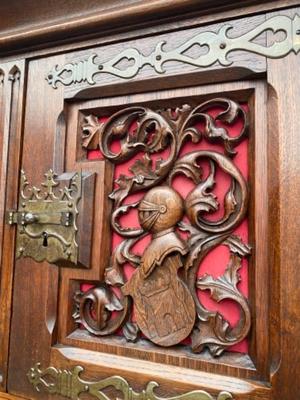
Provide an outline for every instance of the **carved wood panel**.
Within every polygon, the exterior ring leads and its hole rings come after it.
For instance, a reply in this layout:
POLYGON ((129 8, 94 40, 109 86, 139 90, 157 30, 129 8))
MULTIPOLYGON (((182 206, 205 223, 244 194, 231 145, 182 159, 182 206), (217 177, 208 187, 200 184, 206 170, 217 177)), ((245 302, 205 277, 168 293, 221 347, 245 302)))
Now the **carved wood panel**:
POLYGON ((92 114, 86 116, 82 125, 82 146, 88 150, 100 149, 104 158, 117 165, 133 160, 126 175, 122 173, 115 181, 115 188, 109 197, 113 202, 111 221, 112 229, 124 239, 115 247, 103 281, 84 292, 77 292, 75 296, 76 307, 74 319, 95 336, 110 336, 121 329, 128 341, 137 341, 140 334, 160 346, 169 347, 187 340, 193 352, 198 353, 207 347, 214 356, 221 355, 224 349, 241 341, 247 336, 250 328, 250 309, 246 299, 237 287, 242 260, 250 254, 250 247, 234 234, 234 229, 241 224, 247 212, 248 192, 247 182, 234 162, 237 146, 246 139, 248 132, 248 108, 229 98, 214 98, 192 106, 186 104, 174 109, 159 109, 137 106, 122 109, 106 118, 100 118, 92 114), (213 300, 218 302, 229 298, 240 306, 240 319, 233 328, 221 314, 207 309, 201 301, 198 291, 209 290, 213 300), (199 274, 202 262, 210 251, 221 245, 228 247, 230 256, 226 270, 219 278, 199 274), (231 181, 223 199, 217 199, 214 189, 218 169, 227 175, 231 181), (184 175, 195 185, 184 199, 172 186, 178 175, 184 175), (130 213, 137 209, 139 226, 135 227, 122 225, 122 216, 130 213), (147 237, 152 239, 140 256, 131 249, 147 237), (199 143, 220 143, 221 152, 207 149, 199 149, 199 143), (221 208, 223 215, 213 221, 209 216, 221 208), (230 127, 237 124, 239 128, 235 137, 229 134, 230 127), (188 142, 192 142, 192 152, 183 150, 188 142), (129 275, 124 268, 129 263, 134 272, 129 275), (134 202, 127 200, 137 195, 134 202))
MULTIPOLYGON (((271 60, 255 54, 246 54, 239 50, 232 55, 233 67, 212 66, 205 71, 195 66, 168 63, 164 77, 158 78, 148 64, 124 85, 120 78, 99 73, 92 88, 82 82, 66 89, 60 83, 55 91, 44 79, 56 64, 60 66, 87 58, 95 51, 102 57, 96 63, 108 61, 119 55, 124 47, 131 49, 139 35, 140 52, 147 57, 156 43, 168 36, 169 52, 188 41, 194 33, 183 27, 192 24, 188 19, 181 25, 171 21, 162 34, 161 27, 131 33, 132 41, 125 35, 106 36, 97 50, 90 41, 80 50, 58 56, 29 60, 22 158, 34 180, 40 175, 40 166, 68 171, 89 168, 92 173, 97 171, 91 269, 83 271, 58 269, 46 263, 41 267, 28 260, 16 263, 15 283, 10 354, 9 391, 24 397, 36 398, 40 396, 25 375, 39 360, 42 366, 34 368, 32 378, 38 387, 44 373, 52 372, 51 380, 41 383, 50 391, 40 395, 50 399, 52 393, 71 397, 78 394, 73 382, 84 385, 83 396, 96 392, 96 396, 115 398, 114 384, 121 385, 125 396, 169 398, 202 394, 214 398, 228 391, 234 399, 298 398, 299 390, 292 367, 298 359, 297 270, 294 262, 297 258, 295 209, 297 157, 297 112, 292 112, 297 102, 297 56, 289 53, 284 60, 271 60), (208 259, 212 259, 220 247, 227 250, 227 267, 219 276, 205 268, 208 259), (240 311, 238 324, 234 324, 219 308, 218 301, 226 305, 230 300, 240 311), (237 163, 241 146, 247 143, 249 137, 249 178, 237 163), (234 343, 245 343, 247 337, 248 354, 228 352, 234 343), (219 176, 226 177, 227 189, 223 195, 218 189, 219 176), (248 222, 250 234, 238 239, 237 234, 248 222), (238 136, 233 138, 230 128, 236 124, 241 128, 238 136), (249 263, 248 297, 245 289, 245 270, 249 263), (92 151, 102 154, 102 159, 92 162, 92 151), (256 74, 252 82, 237 81, 243 77, 256 74), (148 385, 152 381, 159 384, 152 393, 148 385), (98 389, 112 379, 113 386, 98 389), (183 190, 180 178, 188 181, 183 190), (221 109, 215 114, 209 105, 221 109), (39 162, 33 156, 32 143, 39 162), (128 217, 136 215, 136 224, 128 217), (109 238, 109 222, 113 232, 109 238), (210 292, 211 302, 204 295, 210 292), (243 281, 238 280, 243 269, 243 281)), ((267 52, 286 43, 291 47, 298 46, 299 33, 294 23, 293 37, 272 31, 260 38, 267 52)), ((5 232, 3 244, 10 252, 4 260, 5 280, 1 282, 1 290, 9 304, 10 298, 13 234, 5 232)), ((271 14, 239 19, 236 14, 230 16, 239 36, 270 19, 271 14)), ((16 172, 19 162, 17 149, 11 164, 7 198, 13 203, 17 187, 16 172)), ((220 32, 217 26, 201 26, 215 17, 193 18, 192 30, 220 32)), ((7 347, 7 313, 1 311, 0 338, 7 347)), ((293 20, 297 11, 280 9, 279 13, 293 20)), ((12 116, 6 126, 20 138, 20 130, 11 127, 16 120, 12 116)), ((0 355, 0 365, 8 355, 0 355)))
MULTIPOLYGON (((77 101, 67 105, 64 118, 67 122, 65 143, 67 148, 65 170, 86 170, 97 173, 96 186, 97 197, 93 225, 92 264, 88 270, 60 269, 60 285, 57 332, 57 343, 90 352, 113 354, 135 360, 141 360, 173 366, 184 367, 195 370, 241 377, 248 379, 260 379, 268 374, 268 339, 260 332, 268 332, 268 304, 266 296, 268 270, 265 266, 268 258, 263 241, 256 239, 265 236, 265 220, 254 217, 259 210, 266 205, 267 182, 261 166, 266 160, 264 107, 265 85, 261 82, 250 82, 246 81, 132 95, 77 101), (206 343, 200 344, 198 349, 192 350, 193 328, 186 338, 169 346, 153 343, 138 325, 137 308, 133 296, 122 294, 122 282, 112 286, 106 282, 110 266, 119 262, 125 285, 139 268, 123 257, 136 260, 136 265, 140 265, 141 259, 154 234, 145 230, 143 237, 125 238, 115 230, 127 228, 131 233, 142 229, 139 217, 139 204, 134 207, 129 207, 125 213, 116 215, 115 203, 109 196, 119 188, 117 182, 123 176, 134 177, 130 170, 145 154, 140 149, 129 159, 119 163, 114 163, 107 159, 100 149, 99 126, 104 126, 118 113, 133 108, 149 109, 166 119, 169 113, 167 109, 172 110, 171 117, 176 120, 176 113, 185 105, 193 109, 204 103, 220 98, 220 94, 242 108, 246 118, 241 114, 230 124, 215 118, 225 110, 221 106, 213 104, 207 111, 219 129, 224 127, 231 138, 238 137, 246 126, 243 138, 233 149, 237 154, 227 157, 223 140, 207 140, 204 134, 197 144, 188 139, 183 143, 175 162, 196 151, 217 152, 234 164, 247 184, 247 193, 251 198, 244 216, 231 233, 241 238, 248 254, 242 257, 238 271, 239 279, 236 283, 242 305, 228 297, 218 301, 213 298, 210 288, 194 286, 195 296, 209 315, 221 316, 220 320, 226 322, 226 335, 236 334, 246 320, 244 310, 251 310, 251 326, 245 337, 223 342, 221 348, 208 341, 214 338, 205 337, 206 343), (124 298, 128 299, 128 313, 124 312, 124 298), (116 229, 112 226, 112 218, 116 223, 116 229), (128 250, 128 239, 132 245, 128 250)), ((226 274, 226 268, 232 264, 230 248, 225 241, 210 249, 199 262, 195 276, 195 282, 199 282, 208 275, 215 280, 226 274)), ((184 204, 197 185, 192 179, 180 172, 168 175, 159 185, 130 194, 124 200, 122 206, 141 202, 144 196, 155 187, 168 186, 179 194, 184 204)), ((220 207, 208 213, 203 211, 202 218, 210 222, 221 220, 225 214, 224 200, 231 187, 232 177, 215 162, 214 174, 215 184, 212 191, 220 207)), ((179 239, 189 245, 190 233, 181 229, 182 225, 191 223, 184 207, 183 219, 176 226, 174 232, 179 239)), ((149 155, 154 169, 158 159, 169 160, 172 140, 167 140, 165 149, 149 155)), ((211 162, 204 156, 196 162, 202 171, 202 180, 206 181, 211 174, 211 162)), ((107 143, 111 153, 118 153, 122 150, 119 139, 107 143)), ((180 286, 187 286, 184 268, 179 266, 177 276, 180 286)), ((137 129, 137 120, 129 125, 128 131, 130 138, 137 129)), ((206 125, 203 119, 194 124, 198 130, 204 133, 206 125)), ((179 255, 180 261, 183 265, 188 255, 179 255)), ((148 139, 154 136, 153 131, 148 134, 148 139)), ((203 338, 201 330, 198 337, 203 338)))

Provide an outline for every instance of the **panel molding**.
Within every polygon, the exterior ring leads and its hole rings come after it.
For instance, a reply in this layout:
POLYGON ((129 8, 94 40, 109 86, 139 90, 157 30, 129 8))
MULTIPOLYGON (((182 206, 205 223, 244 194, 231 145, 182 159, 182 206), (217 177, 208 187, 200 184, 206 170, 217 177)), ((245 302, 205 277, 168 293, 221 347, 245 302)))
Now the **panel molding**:
POLYGON ((23 400, 26 398, 18 396, 10 394, 4 392, 0 392, 0 400, 23 400))
POLYGON ((1 134, 0 143, 0 185, 1 189, 0 198, 0 258, 1 272, 0 293, 2 294, 0 298, 0 373, 1 379, 0 386, 0 390, 6 388, 6 379, 8 354, 9 336, 9 328, 11 312, 11 297, 13 274, 14 255, 15 229, 9 229, 9 226, 5 224, 5 212, 6 208, 12 208, 16 207, 18 198, 18 176, 20 156, 21 135, 24 97, 23 96, 25 76, 25 62, 21 60, 15 62, 7 63, 0 65, 0 130, 1 134))
POLYGON ((14 1, 8 5, 1 8, 1 15, 3 19, 8 21, 9 29, 1 29, 0 34, 0 53, 5 54, 30 50, 38 45, 51 42, 56 45, 67 47, 78 47, 78 44, 65 45, 79 36, 83 39, 91 41, 90 35, 103 37, 113 30, 119 35, 120 30, 124 32, 141 26, 150 26, 150 31, 157 18, 166 23, 170 28, 175 20, 182 19, 181 23, 186 23, 185 18, 192 15, 195 19, 201 15, 201 19, 223 19, 225 14, 229 19, 234 14, 247 15, 279 8, 297 5, 297 0, 285 0, 284 5, 280 5, 277 0, 270 0, 260 3, 254 0, 250 1, 222 0, 178 0, 164 1, 150 0, 145 3, 139 0, 135 0, 124 6, 120 6, 120 1, 114 0, 95 5, 91 0, 85 3, 84 11, 78 4, 67 2, 62 6, 55 7, 53 2, 49 5, 36 1, 38 0, 30 0, 31 7, 23 8, 14 1), (18 10, 14 13, 10 13, 13 7, 18 10), (27 9, 30 13, 30 19, 26 14, 27 9), (48 15, 52 17, 47 19, 48 15))
MULTIPOLYGON (((223 353, 222 357, 213 362, 208 353, 204 352, 193 356, 188 348, 179 346, 176 350, 168 349, 155 346, 145 340, 138 339, 137 343, 127 343, 116 337, 93 337, 86 330, 77 329, 71 317, 73 300, 67 305, 61 304, 59 315, 59 342, 65 345, 78 346, 86 349, 123 355, 136 359, 146 357, 150 360, 158 360, 163 363, 176 366, 188 365, 189 368, 218 373, 225 371, 235 377, 237 373, 245 378, 259 377, 265 373, 263 366, 268 347, 264 341, 254 341, 253 338, 259 338, 261 330, 267 330, 266 317, 259 318, 254 321, 253 328, 250 338, 251 343, 248 357, 235 353, 223 353)), ((195 88, 181 89, 175 89, 171 92, 159 91, 155 98, 155 105, 168 108, 171 104, 175 108, 181 104, 180 99, 190 97, 194 106, 200 102, 205 101, 206 97, 212 99, 221 91, 238 102, 249 102, 253 114, 250 119, 250 130, 255 133, 262 130, 263 123, 261 117, 265 111, 263 105, 257 106, 256 91, 263 104, 264 85, 262 81, 250 82, 246 81, 215 85, 200 86, 195 88), (170 95, 173 101, 170 105, 170 95)), ((153 92, 133 95, 128 104, 128 99, 124 96, 79 102, 71 106, 69 111, 71 116, 69 134, 73 137, 72 131, 80 135, 82 124, 84 124, 84 117, 100 110, 100 115, 111 115, 115 109, 119 110, 124 106, 140 104, 145 106, 151 104, 152 109, 154 104, 153 92)), ((67 296, 71 297, 78 289, 80 281, 97 285, 99 279, 95 270, 96 279, 77 274, 71 274, 67 270, 68 276, 64 276, 64 283, 61 292, 61 297, 67 296)), ((250 281, 252 285, 255 271, 259 276, 263 272, 261 268, 263 264, 256 265, 256 260, 252 259, 249 266, 250 281)), ((71 146, 76 156, 80 160, 84 159, 81 141, 72 139, 74 142, 71 146)), ((87 131, 84 139, 86 144, 90 143, 91 147, 100 143, 96 132, 94 137, 92 128, 89 136, 87 131)), ((253 286, 249 292, 249 302, 253 305, 257 303, 253 286)), ((268 281, 260 279, 257 283, 263 298, 265 291, 264 282, 268 281)), ((101 262, 100 281, 103 281, 104 268, 109 262, 101 262)), ((262 199, 261 187, 258 192, 254 191, 252 194, 255 198, 262 199)), ((258 159, 265 156, 265 148, 262 146, 258 159)), ((90 160, 88 164, 103 163, 103 160, 90 160)), ((256 140, 251 133, 250 148, 256 140)), ((254 209, 250 213, 249 218, 254 220, 254 209)), ((253 233, 250 242, 255 243, 255 235, 253 233)), ((260 219, 252 222, 253 226, 259 224, 260 219)), ((250 168, 254 168, 253 159, 250 168)), ((255 313, 256 305, 251 312, 255 313)), ((260 241, 257 246, 261 247, 260 241)), ((267 371, 265 377, 268 379, 267 371)), ((251 174, 255 174, 255 169, 251 174)), ((99 304, 101 310, 101 300, 99 304)))

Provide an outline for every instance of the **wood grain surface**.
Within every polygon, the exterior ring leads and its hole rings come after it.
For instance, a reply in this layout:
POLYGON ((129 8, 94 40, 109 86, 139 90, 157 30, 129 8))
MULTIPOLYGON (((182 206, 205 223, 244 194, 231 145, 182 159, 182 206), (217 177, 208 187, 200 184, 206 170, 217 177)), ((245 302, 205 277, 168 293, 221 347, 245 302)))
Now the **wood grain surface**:
MULTIPOLYGON (((98 380, 115 375, 125 378, 134 390, 141 391, 153 380, 159 384, 156 394, 162 397, 178 396, 193 390, 205 390, 215 397, 223 390, 230 392, 237 400, 298 400, 300 389, 299 372, 300 354, 299 225, 300 128, 299 117, 299 55, 291 54, 281 59, 274 60, 241 51, 233 55, 233 64, 227 68, 215 65, 201 70, 172 61, 164 76, 158 76, 148 65, 128 82, 114 76, 99 74, 95 85, 82 84, 53 89, 44 78, 54 66, 79 60, 93 53, 105 61, 127 48, 135 47, 144 54, 150 54, 158 41, 167 40, 169 46, 178 46, 196 33, 209 30, 216 31, 227 22, 233 23, 235 32, 243 33, 274 15, 300 15, 297 1, 240 2, 202 1, 128 1, 125 7, 119 0, 98 2, 91 0, 84 4, 75 0, 45 3, 28 0, 28 7, 18 12, 20 5, 13 2, 0 4, 0 55, 0 184, 0 261, 1 265, 0 304, 0 399, 63 399, 46 391, 37 392, 25 376, 38 361, 44 369, 50 366, 69 369, 77 365, 84 366, 84 378, 98 380), (162 264, 172 285, 183 293, 176 304, 171 294, 165 310, 160 307, 162 298, 156 299, 155 312, 162 317, 150 341, 143 337, 135 342, 128 342, 121 334, 97 335, 107 324, 111 312, 116 313, 124 306, 108 295, 107 285, 102 284, 111 258, 111 231, 117 225, 111 222, 111 214, 114 209, 108 195, 117 187, 113 182, 114 166, 107 160, 89 160, 82 144, 82 126, 88 116, 114 115, 129 107, 165 110, 187 102, 194 108, 201 102, 224 97, 247 105, 249 116, 249 208, 246 214, 249 222, 249 241, 253 247, 249 264, 249 321, 251 316, 251 329, 248 337, 249 353, 221 352, 214 358, 208 350, 195 355, 187 344, 178 344, 191 329, 189 324, 195 317, 193 306, 176 323, 184 322, 184 335, 180 329, 174 334, 174 324, 164 320, 165 314, 172 314, 175 308, 183 313, 182 304, 189 304, 188 286, 179 272, 184 252, 162 258, 162 264), (19 171, 22 166, 33 184, 39 184, 45 170, 53 168, 59 173, 83 170, 97 175, 95 186, 90 269, 66 269, 45 263, 37 263, 28 258, 15 260, 15 230, 5 224, 5 210, 17 207, 19 171), (84 300, 98 299, 97 309, 82 306, 74 320, 74 297, 85 283, 92 289, 84 300), (94 331, 86 329, 92 322, 94 331), (101 316, 97 322, 95 311, 101 316), (89 320, 83 318, 89 312, 89 320)), ((161 242, 143 258, 143 275, 139 268, 127 288, 133 302, 145 301, 139 290, 149 284, 156 290, 162 280, 155 265, 147 261, 166 244, 161 242)), ((156 220, 148 224, 149 210, 140 207, 140 221, 146 231, 154 236, 174 227, 177 221, 153 231, 156 220)), ((150 336, 157 319, 149 312, 146 323, 142 318, 144 304, 140 309, 137 322, 145 336, 150 336)), ((187 214, 195 224, 199 223, 198 216, 190 211, 200 192, 191 192, 187 214)), ((258 40, 268 46, 274 38, 269 32, 258 40)), ((105 149, 101 141, 85 137, 87 142, 105 149)), ((122 118, 113 131, 117 136, 122 129, 122 118)), ((144 197, 146 206, 162 206, 144 197)), ((112 400, 117 394, 109 389, 108 395, 112 400)), ((198 279, 199 289, 206 283, 198 279)), ((122 293, 119 285, 114 295, 122 293)))

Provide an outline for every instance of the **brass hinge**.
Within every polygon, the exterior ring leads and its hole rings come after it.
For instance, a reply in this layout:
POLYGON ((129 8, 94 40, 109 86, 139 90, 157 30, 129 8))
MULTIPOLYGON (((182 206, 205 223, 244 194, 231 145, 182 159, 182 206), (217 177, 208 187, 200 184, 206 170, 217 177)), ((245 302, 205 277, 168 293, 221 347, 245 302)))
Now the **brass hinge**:
POLYGON ((91 398, 111 400, 117 396, 109 395, 105 392, 106 388, 114 389, 122 394, 124 400, 218 400, 233 400, 233 395, 226 391, 221 391, 214 396, 204 390, 195 390, 167 397, 162 397, 157 394, 156 390, 160 385, 154 381, 148 381, 146 387, 139 391, 135 391, 127 380, 120 376, 112 376, 100 379, 96 381, 88 381, 83 379, 82 376, 84 370, 83 366, 77 365, 70 369, 58 368, 51 366, 42 370, 40 363, 36 363, 29 371, 27 375, 29 381, 38 393, 42 389, 47 393, 53 395, 60 395, 72 400, 78 400, 81 394, 89 395, 91 398))

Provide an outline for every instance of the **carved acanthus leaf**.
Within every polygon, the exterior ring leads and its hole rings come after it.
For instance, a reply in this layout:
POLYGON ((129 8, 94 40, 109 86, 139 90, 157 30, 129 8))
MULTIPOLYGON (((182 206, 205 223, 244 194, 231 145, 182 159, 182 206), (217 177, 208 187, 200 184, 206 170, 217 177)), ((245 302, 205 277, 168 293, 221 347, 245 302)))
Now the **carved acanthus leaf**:
POLYGON ((114 250, 111 259, 109 267, 106 268, 105 273, 105 280, 107 284, 114 286, 120 286, 125 283, 124 274, 123 275, 122 265, 128 262, 129 263, 137 267, 140 263, 140 256, 130 253, 130 249, 137 241, 141 239, 140 237, 133 239, 128 239, 121 242, 114 250))
POLYGON ((93 150, 98 149, 99 147, 99 142, 100 132, 104 124, 105 123, 99 122, 98 118, 94 115, 90 114, 90 115, 84 117, 84 121, 82 125, 82 147, 86 149, 93 150))
POLYGON ((228 322, 217 312, 207 312, 200 316, 199 321, 196 325, 192 334, 192 347, 194 352, 200 352, 206 345, 214 355, 221 355, 225 348, 238 342, 245 338, 249 331, 251 322, 249 305, 246 299, 237 288, 237 285, 240 280, 240 276, 238 272, 241 267, 241 257, 231 252, 230 261, 223 275, 217 278, 208 275, 198 278, 195 285, 201 290, 209 289, 212 297, 215 301, 219 302, 225 299, 230 299, 235 301, 240 306, 242 315, 239 323, 236 327, 232 328, 228 322))
POLYGON ((228 156, 233 157, 236 153, 234 147, 240 143, 248 133, 248 119, 247 114, 243 108, 238 103, 226 98, 217 98, 203 103, 193 109, 187 118, 182 128, 181 136, 186 136, 188 133, 192 138, 194 143, 195 142, 199 141, 199 138, 204 137, 211 142, 220 142, 224 144, 225 154, 228 156), (231 137, 224 124, 231 125, 235 122, 240 117, 243 123, 242 129, 236 137, 231 137), (215 107, 220 107, 222 110, 214 117, 208 112, 215 107), (217 122, 222 122, 223 126, 219 126, 217 122), (198 126, 204 124, 204 128, 198 126))
POLYGON ((234 213, 237 205, 237 201, 234 194, 235 188, 235 181, 233 180, 232 179, 230 188, 228 191, 225 196, 224 203, 224 215, 223 219, 226 220, 234 213))
POLYGON ((245 244, 239 236, 235 235, 230 235, 224 242, 228 247, 231 253, 239 255, 241 257, 245 257, 250 255, 251 251, 251 247, 247 244, 245 244))
MULTIPOLYGON (((158 178, 157 174, 154 172, 159 169, 159 164, 156 164, 155 169, 155 170, 152 169, 153 164, 151 159, 147 153, 140 159, 137 159, 130 169, 130 171, 136 176, 140 176, 142 180, 143 179, 154 180, 158 178)), ((161 159, 160 162, 161 164, 161 159)))
POLYGON ((109 117, 104 124, 100 124, 98 118, 90 117, 87 121, 85 137, 88 149, 95 148, 96 136, 102 156, 116 165, 134 159, 128 168, 128 174, 120 174, 115 181, 115 190, 108 196, 115 202, 110 222, 114 231, 124 239, 113 251, 109 264, 105 270, 105 283, 81 295, 74 316, 76 321, 82 323, 89 332, 102 336, 114 333, 122 327, 125 338, 130 341, 138 340, 139 330, 154 343, 164 346, 171 346, 179 343, 191 334, 193 351, 198 352, 207 346, 213 355, 218 356, 228 347, 244 339, 250 329, 250 312, 248 303, 238 289, 239 273, 242 258, 250 254, 250 247, 242 242, 240 238, 232 234, 246 214, 248 198, 248 188, 245 180, 232 158, 236 153, 235 147, 246 137, 248 126, 248 116, 244 108, 232 100, 224 98, 215 98, 202 103, 195 107, 184 105, 180 108, 154 111, 148 108, 135 106, 118 111, 109 117), (229 298, 239 304, 241 311, 239 323, 233 329, 221 314, 207 310, 199 300, 196 290, 211 290, 211 296, 216 302, 229 298), (198 278, 201 265, 207 254, 219 245, 225 245, 230 249, 231 259, 222 277, 214 278, 209 275, 198 278), (230 185, 222 200, 224 211, 219 220, 208 218, 207 213, 215 213, 219 208, 219 200, 214 192, 217 168, 230 177, 230 185), (186 153, 186 140, 197 143, 203 140, 222 143, 226 155, 212 150, 199 150, 186 153), (184 199, 171 187, 174 176, 182 174, 193 182, 195 186, 184 199), (152 240, 140 257, 132 252, 133 246, 147 234, 153 235, 152 240), (140 226, 134 227, 125 226, 120 216, 136 211, 137 209, 140 226), (141 191, 147 192, 142 199, 131 204, 126 201, 127 197, 141 191), (128 279, 124 271, 127 263, 136 269, 128 279), (236 124, 240 127, 237 135, 232 137, 228 128, 236 124), (176 228, 188 234, 188 238, 183 241, 176 228), (116 312, 112 319, 110 313, 113 308, 116 312), (113 141, 118 141, 119 146, 112 146, 113 141), (208 161, 209 171, 204 173, 208 161))
POLYGON ((88 331, 96 335, 105 335, 111 333, 116 329, 115 325, 119 324, 119 318, 123 321, 127 314, 127 301, 123 304, 110 288, 104 285, 92 287, 92 288, 85 292, 76 292, 75 299, 76 305, 76 309, 73 315, 75 322, 82 324, 88 331), (111 313, 114 311, 122 311, 118 320, 110 319, 111 313))
POLYGON ((234 293, 240 297, 240 293, 237 288, 237 285, 240 280, 240 275, 237 273, 241 266, 241 258, 238 256, 233 254, 230 258, 230 262, 226 269, 224 274, 220 277, 215 279, 210 275, 205 275, 197 279, 196 286, 202 290, 209 289, 211 293, 212 298, 218 302, 222 300, 227 297, 227 292, 231 290, 234 293))
POLYGON ((177 160, 172 170, 169 175, 168 181, 171 183, 173 178, 178 174, 182 174, 193 181, 195 184, 199 184, 201 181, 202 174, 202 170, 196 162, 194 163, 188 163, 181 159, 180 159, 178 160, 177 160))
POLYGON ((139 204, 139 202, 129 204, 125 204, 117 208, 116 209, 112 214, 111 223, 115 231, 122 236, 127 237, 136 237, 141 235, 144 231, 140 228, 136 228, 122 227, 118 221, 121 215, 126 214, 131 210, 136 208, 139 204))
POLYGON ((140 331, 138 326, 136 323, 132 322, 126 322, 126 323, 123 328, 123 333, 127 341, 134 342, 138 339, 140 331))

